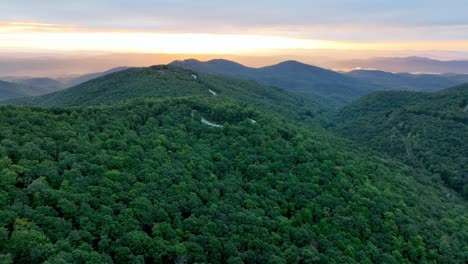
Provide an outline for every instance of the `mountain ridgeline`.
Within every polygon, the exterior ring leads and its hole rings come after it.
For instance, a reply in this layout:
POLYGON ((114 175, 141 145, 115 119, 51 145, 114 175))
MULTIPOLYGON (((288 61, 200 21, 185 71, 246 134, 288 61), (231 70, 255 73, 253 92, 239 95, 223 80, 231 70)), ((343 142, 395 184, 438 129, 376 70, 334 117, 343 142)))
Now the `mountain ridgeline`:
POLYGON ((333 71, 328 70, 294 61, 286 61, 275 65, 259 68, 250 68, 237 63, 225 60, 213 60, 206 62, 201 62, 193 59, 182 61, 174 61, 170 65, 186 68, 196 71, 238 78, 255 80, 262 84, 275 86, 314 98, 323 102, 323 105, 330 105, 334 108, 344 105, 352 101, 377 89, 375 86, 333 71))
MULTIPOLYGON (((6 263, 461 263, 466 262, 466 242, 468 238, 466 202, 454 191, 428 178, 424 171, 387 158, 332 135, 318 126, 326 116, 313 100, 254 82, 198 73, 171 66, 156 66, 119 71, 50 95, 6 101, 0 110, 0 259, 6 263)), ((460 122, 458 115, 447 114, 450 120, 460 122)))
POLYGON ((468 85, 463 85, 432 93, 402 92, 379 92, 363 98, 339 111, 337 115, 337 130, 339 134, 369 146, 389 156, 403 161, 413 166, 427 170, 434 173, 446 184, 468 198, 468 85))
MULTIPOLYGON (((468 74, 421 74, 395 73, 367 70, 358 70, 345 73, 340 73, 294 61, 286 61, 275 65, 259 68, 250 68, 234 62, 220 59, 203 62, 192 60, 175 61, 170 64, 199 72, 214 74, 234 78, 253 80, 265 85, 275 86, 301 95, 320 103, 322 108, 329 110, 335 110, 353 101, 374 91, 389 90, 430 91, 438 90, 468 82, 468 74)), ((84 83, 102 76, 128 69, 128 67, 119 67, 103 72, 89 74, 77 77, 53 79, 47 78, 18 78, 12 77, 4 78, 4 81, 13 82, 28 88, 26 92, 18 88, 16 93, 9 93, 3 96, 0 92, 0 100, 46 94, 84 83)))
POLYGON ((175 61, 170 64, 196 71, 238 78, 255 80, 263 84, 275 86, 310 97, 322 102, 322 107, 333 110, 346 105, 361 97, 376 91, 389 90, 430 91, 439 90, 468 82, 468 75, 464 74, 417 74, 401 73, 397 74, 381 71, 359 70, 346 73, 340 73, 294 61, 286 61, 275 65, 259 68, 253 68, 244 66, 235 62, 220 59, 203 62, 193 59, 181 61, 175 61))
POLYGON ((269 111, 287 113, 288 118, 302 122, 311 122, 316 123, 325 122, 325 114, 314 100, 302 97, 278 88, 264 86, 252 81, 242 80, 202 74, 172 66, 161 65, 144 68, 133 68, 113 73, 62 91, 37 97, 21 98, 5 102, 5 104, 12 104, 28 106, 54 107, 73 106, 93 106, 105 104, 113 104, 140 98, 178 98, 189 97, 212 98, 212 100, 233 100, 243 104, 256 104, 269 111))

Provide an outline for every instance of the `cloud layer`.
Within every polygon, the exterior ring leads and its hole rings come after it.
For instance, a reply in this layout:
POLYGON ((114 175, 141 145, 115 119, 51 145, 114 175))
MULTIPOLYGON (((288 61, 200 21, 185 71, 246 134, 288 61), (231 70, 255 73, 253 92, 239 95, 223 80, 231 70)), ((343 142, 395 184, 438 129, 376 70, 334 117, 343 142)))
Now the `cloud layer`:
POLYGON ((86 0, 74 1, 52 0, 33 1, 25 0, 6 1, 0 0, 0 52, 8 53, 15 52, 104 52, 168 54, 255 55, 269 56, 273 55, 306 56, 317 51, 332 57, 332 53, 349 54, 384 54, 391 56, 405 52, 409 54, 448 54, 465 54, 468 49, 468 2, 464 0, 441 1, 437 0, 392 0, 292 0, 288 1, 268 0, 248 0, 226 1, 204 0, 86 0))
POLYGON ((468 17, 466 13, 468 2, 464 0, 441 1, 437 0, 392 0, 292 0, 288 1, 268 0, 248 0, 227 1, 205 0, 192 1, 186 0, 93 0, 70 1, 48 0, 36 1, 17 0, 13 1, 0 1, 0 18, 5 21, 39 21, 43 23, 72 25, 84 28, 116 29, 125 30, 188 33, 217 33, 240 34, 241 32, 294 34, 295 36, 335 40, 368 40, 372 39, 391 40, 397 39, 412 40, 420 39, 443 40, 468 39, 468 17))

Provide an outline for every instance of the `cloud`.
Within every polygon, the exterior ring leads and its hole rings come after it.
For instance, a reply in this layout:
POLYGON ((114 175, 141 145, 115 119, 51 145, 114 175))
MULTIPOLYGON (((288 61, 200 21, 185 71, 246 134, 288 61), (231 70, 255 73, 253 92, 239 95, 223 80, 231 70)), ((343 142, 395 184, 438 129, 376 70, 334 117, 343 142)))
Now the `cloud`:
POLYGON ((344 25, 370 25, 404 27, 420 27, 468 25, 468 17, 466 13, 468 2, 464 0, 453 0, 449 1, 431 0, 420 1, 394 0, 294 0, 287 1, 273 0, 242 0, 230 1, 208 0, 93 0, 68 1, 48 0, 36 1, 16 0, 0 2, 0 16, 7 20, 45 21, 49 23, 64 24, 74 24, 86 27, 118 28, 125 29, 174 30, 178 28, 187 29, 204 28, 208 31, 213 27, 222 26, 226 28, 273 27, 344 25))
POLYGON ((226 1, 204 0, 193 1, 183 0, 94 0, 68 1, 50 0, 36 1, 17 0, 13 1, 0 1, 0 16, 3 20, 0 24, 0 49, 5 50, 105 50, 124 52, 159 52, 224 53, 286 50, 337 49, 342 50, 387 49, 391 50, 402 49, 466 50, 468 37, 468 16, 464 13, 468 8, 468 2, 460 0, 445 2, 434 0, 418 1, 388 0, 292 0, 288 1, 270 0, 248 0, 226 1))
POLYGON ((16 21, 0 21, 0 33, 20 33, 43 32, 58 32, 73 31, 77 28, 67 25, 63 25, 51 24, 32 22, 16 21))
MULTIPOLYGON (((209 28, 196 26, 189 23, 181 25, 176 25, 166 22, 158 22, 158 26, 147 26, 157 22, 152 21, 146 21, 132 27, 127 26, 123 28, 118 25, 106 27, 86 27, 77 25, 45 23, 41 22, 23 21, 0 21, 0 33, 15 33, 22 32, 29 33, 52 32, 114 32, 137 33, 182 34, 207 34, 230 35, 259 35, 291 38, 357 42, 361 41, 420 40, 468 40, 468 25, 415 26, 409 27, 370 25, 349 24, 327 25, 261 25, 245 27, 238 27, 228 26, 221 24, 215 24, 209 28), (153 29, 157 27, 161 29, 153 29)), ((144 18, 139 18, 139 20, 144 20, 144 18)))

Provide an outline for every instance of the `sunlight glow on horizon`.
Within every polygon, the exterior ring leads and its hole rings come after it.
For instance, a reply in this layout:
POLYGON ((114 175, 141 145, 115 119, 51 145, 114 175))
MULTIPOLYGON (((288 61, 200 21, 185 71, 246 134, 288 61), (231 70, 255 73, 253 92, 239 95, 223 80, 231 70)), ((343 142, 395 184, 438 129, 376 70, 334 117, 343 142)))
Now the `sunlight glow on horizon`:
POLYGON ((142 32, 107 30, 109 31, 76 28, 72 26, 29 22, 0 22, 0 51, 94 51, 117 52, 146 53, 160 53, 175 54, 179 53, 196 54, 274 54, 281 51, 290 50, 321 50, 325 49, 346 50, 417 50, 468 50, 468 40, 400 41, 362 41, 358 42, 297 38, 281 36, 254 34, 225 34, 203 33, 164 33, 142 32))
POLYGON ((98 33, 51 33, 29 34, 0 34, 0 49, 18 50, 41 51, 51 50, 58 51, 98 51, 121 52, 150 53, 161 53, 176 54, 180 53, 201 54, 220 54, 256 52, 268 50, 295 49, 316 49, 328 47, 334 44, 327 41, 294 39, 269 36, 231 35, 199 34, 169 34, 147 33, 116 33, 100 32, 98 33))

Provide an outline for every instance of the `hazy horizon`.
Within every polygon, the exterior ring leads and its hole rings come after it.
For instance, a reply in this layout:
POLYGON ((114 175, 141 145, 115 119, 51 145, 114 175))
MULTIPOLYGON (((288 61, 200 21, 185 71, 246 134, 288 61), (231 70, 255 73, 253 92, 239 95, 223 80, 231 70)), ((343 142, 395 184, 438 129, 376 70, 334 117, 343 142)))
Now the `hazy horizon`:
MULTIPOLYGON (((224 59, 233 61, 249 67, 260 67, 267 66, 290 60, 295 60, 299 62, 337 71, 350 71, 356 69, 369 69, 386 70, 381 68, 349 66, 352 62, 363 58, 358 56, 339 59, 335 59, 330 56, 323 55, 307 56, 289 55, 267 56, 239 56, 227 54, 221 55, 166 54, 125 54, 109 53, 91 54, 87 53, 69 54, 50 54, 17 54, 5 56, 0 55, 0 78, 11 77, 40 77, 61 78, 105 71, 117 67, 125 66, 128 67, 144 67, 153 65, 166 64, 176 60, 195 59, 201 61, 207 61, 215 59, 224 59)), ((437 56, 426 56, 423 54, 408 54, 397 56, 388 57, 382 56, 374 56, 363 59, 382 58, 403 58, 415 56, 445 61, 437 56)), ((449 73, 447 72, 425 72, 428 73, 449 73)), ((385 71, 401 72, 397 70, 387 70, 385 71)), ((458 59, 454 58, 445 60, 450 61, 458 59)), ((467 58, 462 61, 468 61, 467 58)))
POLYGON ((86 0, 73 3, 51 0, 36 2, 19 0, 14 2, 0 0, 0 75, 57 76, 95 72, 119 66, 144 66, 167 63, 173 60, 193 58, 203 60, 218 58, 230 59, 248 66, 257 67, 273 64, 286 60, 294 60, 336 70, 350 70, 346 67, 337 69, 333 61, 382 57, 399 57, 418 56, 444 60, 468 60, 468 19, 464 11, 468 8, 468 3, 460 0, 445 2, 432 0, 426 1, 361 1, 355 0, 333 1, 317 0, 313 1, 295 0, 286 2, 278 1, 251 1, 219 2, 211 0, 197 1, 152 1, 144 0, 128 1, 86 0))

